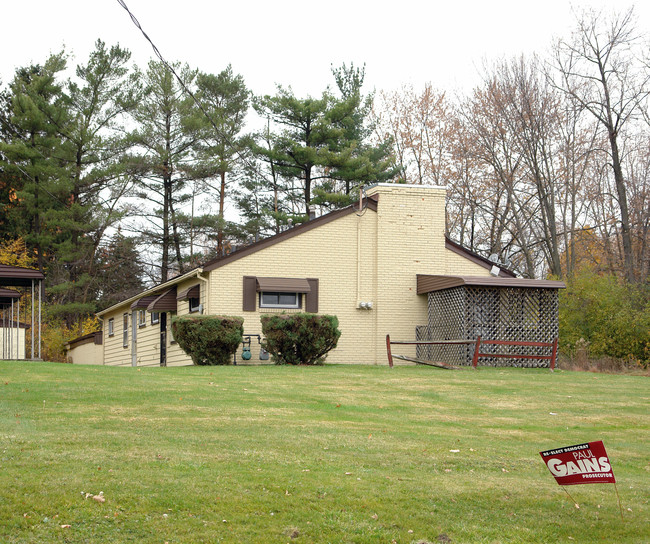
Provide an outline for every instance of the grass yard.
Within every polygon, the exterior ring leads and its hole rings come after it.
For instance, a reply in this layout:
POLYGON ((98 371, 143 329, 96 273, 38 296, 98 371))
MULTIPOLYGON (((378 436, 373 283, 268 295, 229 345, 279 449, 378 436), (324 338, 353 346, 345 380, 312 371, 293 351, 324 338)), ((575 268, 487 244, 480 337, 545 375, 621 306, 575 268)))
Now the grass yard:
POLYGON ((348 543, 650 543, 650 383, 647 377, 525 369, 484 369, 451 372, 424 367, 204 367, 131 369, 24 362, 0 362, 0 543, 10 543, 348 543), (602 439, 611 460, 623 507, 622 521, 613 484, 571 486, 567 489, 580 506, 577 510, 544 465, 538 451, 602 439), (104 503, 85 496, 103 492, 104 503))

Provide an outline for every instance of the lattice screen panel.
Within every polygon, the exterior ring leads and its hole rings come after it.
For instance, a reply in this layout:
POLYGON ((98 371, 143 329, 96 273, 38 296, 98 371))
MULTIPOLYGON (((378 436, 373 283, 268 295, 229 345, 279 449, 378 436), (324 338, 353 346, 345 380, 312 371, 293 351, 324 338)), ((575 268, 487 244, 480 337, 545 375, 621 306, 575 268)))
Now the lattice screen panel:
MULTIPOLYGON (((495 288, 464 286, 428 293, 428 327, 417 327, 416 334, 423 340, 441 340, 474 339, 479 335, 486 340, 505 340, 551 342, 558 336, 558 294, 556 289, 526 289, 506 287, 495 288)), ((419 346, 416 354, 420 358, 456 364, 471 364, 473 346, 419 346)), ((531 367, 548 366, 548 362, 541 360, 493 358, 486 357, 480 360, 480 364, 495 366, 526 366, 531 367)), ((487 345, 482 347, 483 352, 492 352, 549 355, 549 348, 495 346, 487 345)))

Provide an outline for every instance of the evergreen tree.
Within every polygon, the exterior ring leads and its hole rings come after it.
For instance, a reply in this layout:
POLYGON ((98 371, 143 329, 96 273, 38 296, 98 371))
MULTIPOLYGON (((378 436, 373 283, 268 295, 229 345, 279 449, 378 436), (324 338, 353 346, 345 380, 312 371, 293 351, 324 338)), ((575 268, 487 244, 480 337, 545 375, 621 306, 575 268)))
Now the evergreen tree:
POLYGON ((99 40, 87 63, 77 67, 75 81, 61 82, 60 77, 66 66, 65 54, 52 55, 44 65, 19 69, 7 93, 1 115, 3 140, 0 149, 4 159, 2 175, 13 196, 5 207, 8 211, 14 236, 22 236, 36 257, 41 271, 47 268, 47 293, 51 316, 71 327, 96 310, 93 294, 95 253, 107 227, 120 218, 119 203, 126 184, 121 160, 126 145, 119 122, 122 115, 135 104, 133 81, 126 67, 130 54, 118 47, 107 49, 99 40))
MULTIPOLYGON (((160 253, 154 253, 150 265, 160 271, 156 273, 158 281, 167 281, 175 270, 182 274, 185 268, 181 247, 184 245, 181 206, 191 200, 191 194, 188 190, 188 183, 194 176, 192 163, 200 134, 197 126, 195 104, 167 67, 163 63, 151 61, 143 78, 145 93, 133 116, 138 125, 133 135, 139 154, 131 158, 137 180, 137 187, 134 195, 148 203, 149 208, 141 211, 148 223, 141 227, 142 242, 148 246, 159 249, 160 253)), ((184 85, 188 87, 194 84, 197 73, 186 65, 181 68, 176 64, 173 69, 179 72, 184 85)))
POLYGON ((106 245, 99 248, 96 255, 95 262, 96 273, 95 294, 97 305, 97 312, 140 293, 145 287, 143 282, 144 270, 140 260, 135 240, 124 236, 119 228, 106 245))
POLYGON ((59 226, 65 222, 67 197, 70 193, 71 170, 65 160, 70 150, 55 127, 64 125, 70 120, 61 84, 57 80, 57 76, 66 66, 65 54, 61 53, 49 57, 44 66, 36 65, 18 69, 10 86, 3 119, 3 140, 0 144, 0 152, 3 158, 3 178, 12 185, 16 204, 4 209, 10 213, 15 236, 21 236, 36 256, 39 269, 42 273, 47 265, 46 260, 54 255, 53 249, 65 234, 59 226))
POLYGON ((201 177, 205 177, 210 188, 215 188, 209 180, 218 178, 216 190, 219 196, 217 232, 217 254, 222 255, 224 251, 224 234, 225 222, 224 215, 227 179, 227 174, 232 172, 239 156, 243 154, 246 140, 240 136, 249 104, 249 93, 241 75, 235 75, 230 65, 217 75, 201 73, 197 76, 198 97, 205 112, 197 112, 200 126, 200 139, 198 147, 198 163, 197 167, 201 177))
POLYGON ((363 82, 364 71, 344 66, 334 73, 341 92, 341 97, 335 97, 328 89, 317 99, 310 97, 303 99, 295 97, 292 91, 279 86, 277 95, 258 98, 254 105, 259 114, 271 120, 277 130, 269 134, 269 146, 263 145, 263 138, 259 137, 254 149, 257 156, 272 165, 280 178, 298 181, 300 188, 305 212, 308 216, 314 204, 329 207, 347 206, 355 197, 352 190, 353 186, 366 182, 382 181, 392 175, 392 158, 389 152, 389 142, 377 148, 366 143, 369 130, 364 121, 370 110, 371 96, 363 98, 360 91, 363 82), (343 193, 345 197, 340 197, 337 193, 343 193))
POLYGON ((124 156, 128 143, 124 135, 124 115, 135 107, 139 89, 134 74, 130 74, 127 65, 131 54, 117 45, 107 49, 100 39, 86 64, 76 68, 77 81, 68 81, 64 91, 69 117, 65 124, 54 126, 66 143, 70 155, 66 157, 71 173, 70 193, 66 200, 66 221, 59 226, 67 233, 57 247, 56 256, 48 274, 56 285, 49 290, 52 301, 56 303, 58 315, 80 321, 86 314, 96 311, 92 296, 96 274, 94 269, 95 255, 107 228, 123 217, 120 202, 128 185, 125 169, 124 156))

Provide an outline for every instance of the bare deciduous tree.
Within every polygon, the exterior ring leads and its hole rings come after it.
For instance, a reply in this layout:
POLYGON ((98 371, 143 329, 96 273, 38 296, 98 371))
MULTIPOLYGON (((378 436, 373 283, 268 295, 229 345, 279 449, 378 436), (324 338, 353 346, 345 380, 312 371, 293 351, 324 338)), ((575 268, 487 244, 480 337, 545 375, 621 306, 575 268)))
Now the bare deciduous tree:
POLYGON ((636 30, 633 9, 620 16, 612 16, 602 24, 601 14, 593 12, 583 14, 571 39, 559 41, 554 50, 555 86, 568 95, 595 118, 606 133, 619 215, 624 275, 630 282, 638 279, 632 241, 628 188, 624 174, 621 150, 621 140, 624 128, 642 116, 644 105, 650 92, 650 73, 642 68, 634 54, 642 44, 636 30))

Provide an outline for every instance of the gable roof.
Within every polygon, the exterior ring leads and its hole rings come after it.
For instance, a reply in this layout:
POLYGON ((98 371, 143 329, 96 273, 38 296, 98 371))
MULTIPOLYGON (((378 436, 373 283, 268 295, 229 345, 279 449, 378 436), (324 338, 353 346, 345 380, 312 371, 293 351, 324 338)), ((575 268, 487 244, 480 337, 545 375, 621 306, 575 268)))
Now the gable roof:
MULTIPOLYGON (((114 310, 127 304, 131 304, 130 309, 134 309, 145 308, 150 311, 148 307, 158 299, 160 295, 167 294, 169 289, 173 286, 174 290, 174 299, 176 296, 176 285, 181 282, 194 277, 198 277, 204 270, 199 267, 177 276, 165 282, 143 291, 129 298, 119 302, 95 314, 100 317, 114 310)), ((158 311, 157 308, 152 311, 158 311)))
MULTIPOLYGON (((142 292, 97 313, 99 317, 126 303, 132 303, 131 309, 146 307, 148 311, 167 310, 162 306, 169 305, 170 310, 173 305, 170 297, 153 304, 153 301, 168 293, 165 289, 176 285, 183 280, 195 275, 199 275, 216 269, 247 256, 351 214, 359 212, 360 206, 359 201, 351 205, 334 211, 253 243, 224 256, 213 258, 202 265, 188 272, 142 292)), ((495 263, 453 241, 445 234, 445 248, 475 263, 487 270, 491 270, 495 263)), ((375 194, 363 199, 361 209, 377 212, 377 205, 380 194, 375 194)), ((499 278, 516 278, 515 273, 498 265, 500 269, 499 278)), ((195 285, 175 295, 180 299, 186 298, 195 285)))
POLYGON ((516 277, 515 273, 499 265, 453 241, 447 236, 445 238, 445 248, 479 265, 488 270, 495 266, 499 267, 499 277, 516 277))
MULTIPOLYGON (((226 256, 218 257, 207 262, 203 266, 203 271, 208 272, 241 258, 314 229, 345 216, 355 213, 359 210, 359 204, 356 203, 345 208, 333 211, 320 217, 316 218, 254 243, 244 247, 226 256)), ((375 196, 364 199, 363 206, 373 211, 377 212, 377 199, 375 196)))

